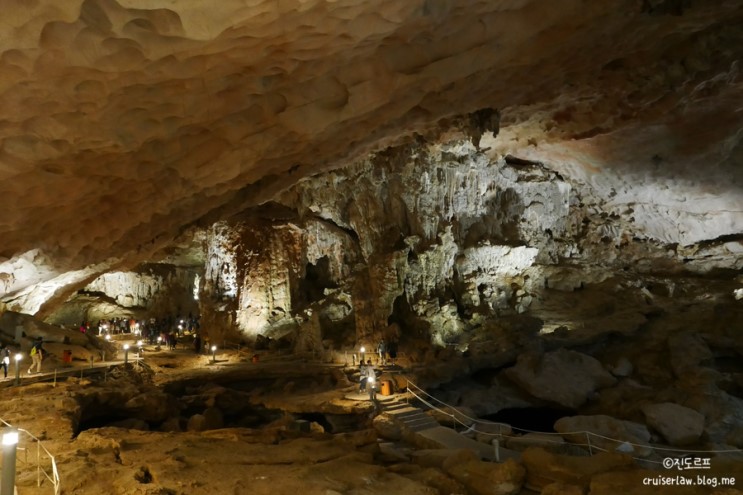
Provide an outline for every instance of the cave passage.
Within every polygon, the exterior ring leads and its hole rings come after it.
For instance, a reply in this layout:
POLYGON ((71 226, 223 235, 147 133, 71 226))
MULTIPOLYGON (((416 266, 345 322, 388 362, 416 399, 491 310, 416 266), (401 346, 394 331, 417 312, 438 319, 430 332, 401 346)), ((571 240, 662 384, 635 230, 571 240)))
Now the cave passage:
POLYGON ((561 418, 569 416, 573 416, 575 412, 567 409, 563 409, 546 407, 534 407, 530 408, 511 408, 503 409, 496 413, 484 416, 482 418, 490 421, 504 423, 512 426, 514 430, 525 430, 535 432, 544 432, 555 433, 554 423, 561 418))

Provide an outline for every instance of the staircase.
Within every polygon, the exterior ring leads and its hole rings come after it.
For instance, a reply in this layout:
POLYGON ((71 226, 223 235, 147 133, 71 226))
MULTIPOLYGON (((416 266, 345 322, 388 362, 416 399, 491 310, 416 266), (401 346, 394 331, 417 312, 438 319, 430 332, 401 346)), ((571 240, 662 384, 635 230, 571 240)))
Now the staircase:
MULTIPOLYGON (((419 442, 424 445, 448 449, 468 449, 474 451, 481 459, 490 460, 496 460, 495 450, 493 446, 485 444, 464 436, 451 428, 440 425, 436 420, 421 409, 406 403, 395 397, 380 400, 381 412, 388 415, 406 431, 418 438, 419 442)), ((499 457, 501 461, 509 457, 518 458, 518 453, 504 448, 499 448, 499 457)))
POLYGON ((439 423, 421 409, 397 400, 391 400, 383 403, 382 412, 387 414, 409 431, 416 433, 430 429, 440 427, 439 423))

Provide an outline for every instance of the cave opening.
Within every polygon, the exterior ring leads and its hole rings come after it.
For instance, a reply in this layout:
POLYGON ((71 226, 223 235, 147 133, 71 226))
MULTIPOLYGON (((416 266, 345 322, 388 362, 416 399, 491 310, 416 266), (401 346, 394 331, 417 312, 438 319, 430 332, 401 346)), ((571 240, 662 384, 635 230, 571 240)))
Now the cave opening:
POLYGON ((316 423, 322 426, 325 432, 329 433, 333 433, 334 431, 333 425, 330 423, 325 415, 321 413, 300 413, 296 415, 297 419, 303 420, 316 423))
POLYGON ((495 422, 504 423, 512 426, 515 431, 521 430, 529 432, 538 432, 555 433, 554 423, 561 418, 575 415, 575 411, 552 407, 537 407, 509 408, 502 409, 496 413, 483 416, 483 419, 495 422))
POLYGON ((301 301, 307 304, 310 304, 321 301, 325 296, 325 290, 338 287, 333 280, 328 256, 323 256, 314 263, 308 263, 305 267, 305 276, 299 282, 299 291, 301 301))
MULTIPOLYGON (((137 420, 124 411, 113 408, 107 408, 102 410, 97 414, 81 418, 75 425, 73 432, 73 438, 77 437, 81 432, 92 429, 114 426, 125 426, 123 425, 137 420)), ((147 424, 149 426, 153 426, 146 422, 141 422, 141 425, 147 424)), ((130 423, 126 427, 132 427, 130 423)))

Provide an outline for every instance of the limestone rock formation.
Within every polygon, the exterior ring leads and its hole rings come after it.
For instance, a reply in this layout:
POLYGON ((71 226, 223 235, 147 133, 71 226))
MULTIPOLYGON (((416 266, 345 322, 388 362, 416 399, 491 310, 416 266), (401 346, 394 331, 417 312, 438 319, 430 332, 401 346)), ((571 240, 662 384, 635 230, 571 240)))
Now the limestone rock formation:
POLYGON ((647 404, 643 409, 648 425, 660 432, 667 441, 672 445, 680 446, 692 444, 698 441, 704 430, 704 416, 690 408, 671 403, 647 404))
MULTIPOLYGON (((0 292, 15 310, 33 313, 54 293, 63 298, 109 270, 132 270, 139 262, 166 258, 178 235, 199 222, 203 227, 272 198, 298 181, 394 144, 456 132, 493 158, 505 157, 518 168, 543 163, 556 174, 590 186, 612 214, 626 217, 637 233, 606 225, 608 238, 652 239, 682 247, 710 241, 722 258, 739 253, 741 175, 735 164, 740 155, 739 120, 734 108, 742 92, 738 68, 741 12, 735 0, 720 0, 665 9, 666 2, 606 2, 588 7, 572 0, 557 9, 533 0, 507 5, 483 1, 472 4, 380 1, 347 4, 327 1, 226 3, 216 11, 196 2, 69 1, 42 2, 34 9, 16 2, 6 6, 0 58, 2 69, 0 108, 9 118, 0 134, 4 213, 0 292)), ((422 215, 415 220, 431 239, 437 219, 422 215)), ((348 204, 352 217, 369 205, 368 199, 348 204)), ((540 215, 549 202, 531 202, 529 215, 540 215)), ((504 221, 518 213, 506 207, 504 221)), ((547 196, 568 191, 543 190, 547 196)))
POLYGON ((574 409, 586 402, 595 390, 615 384, 616 380, 603 368, 600 362, 589 356, 573 351, 561 349, 544 355, 540 357, 524 355, 520 356, 516 366, 506 371, 506 375, 535 397, 554 402, 568 408, 574 409))
POLYGON ((651 452, 645 446, 650 440, 650 434, 645 425, 632 422, 619 420, 605 415, 594 415, 592 416, 576 416, 562 418, 555 423, 554 428, 567 440, 587 447, 591 443, 608 452, 623 452, 626 445, 631 444, 628 452, 637 455, 647 455, 651 452), (594 433, 597 435, 586 435, 586 432, 594 433))
MULTIPOLYGON (((398 359, 424 387, 438 387, 456 410, 483 416, 509 407, 562 406, 581 416, 557 421, 643 444, 652 438, 642 420, 673 443, 708 441, 714 446, 743 445, 743 387, 739 364, 743 351, 737 331, 743 324, 743 134, 741 130, 743 11, 739 0, 692 2, 669 0, 542 1, 316 0, 198 2, 193 0, 8 0, 0 25, 0 297, 2 343, 22 348, 37 334, 82 359, 110 349, 76 332, 49 326, 110 317, 200 314, 204 336, 217 343, 255 346, 317 364, 355 359, 362 345, 371 351, 382 337, 399 346, 398 359), (685 404, 691 435, 672 430, 663 415, 682 411, 666 404, 685 404)), ((248 459, 255 455, 251 434, 216 430, 237 416, 249 423, 258 393, 184 388, 178 405, 145 383, 122 383, 120 390, 92 387, 61 406, 77 426, 103 418, 109 406, 139 419, 123 425, 172 431, 199 430, 185 435, 201 448, 219 435, 248 459)), ((517 491, 524 476, 511 465, 501 480, 478 463, 448 476, 421 466, 412 479, 367 463, 370 453, 327 441, 321 455, 308 440, 280 446, 274 431, 269 449, 277 464, 244 468, 227 448, 213 453, 221 470, 245 469, 248 476, 286 477, 283 459, 327 493, 344 491, 322 477, 342 465, 350 468, 345 491, 362 490, 362 479, 381 479, 379 489, 429 493, 431 484, 480 492, 503 481, 502 491, 517 491), (310 463, 291 448, 308 448, 310 463)), ((326 395, 325 384, 307 378, 314 367, 280 379, 277 393, 261 397, 263 407, 329 415, 323 427, 340 429, 348 423, 332 414, 369 414, 370 407, 326 395)), ((181 457, 173 455, 167 467, 110 466, 111 480, 132 493, 147 479, 165 494, 188 469, 181 457)), ((80 435, 76 441, 123 463, 140 463, 123 445, 118 427, 80 435)), ((129 442, 158 443, 175 452, 181 447, 176 433, 129 432, 129 442)), ((181 492, 239 492, 246 487, 223 480, 207 490, 191 478, 181 492)), ((585 489, 602 467, 561 478, 566 490, 585 489)), ((564 460, 533 454, 540 469, 560 471, 564 460)), ((249 487, 257 493, 276 489, 272 479, 258 479, 249 487)), ((348 386, 350 376, 323 376, 328 383, 348 386)), ((291 493, 305 486, 292 478, 282 486, 291 493)), ((609 467, 622 468, 623 457, 610 456, 609 467)))

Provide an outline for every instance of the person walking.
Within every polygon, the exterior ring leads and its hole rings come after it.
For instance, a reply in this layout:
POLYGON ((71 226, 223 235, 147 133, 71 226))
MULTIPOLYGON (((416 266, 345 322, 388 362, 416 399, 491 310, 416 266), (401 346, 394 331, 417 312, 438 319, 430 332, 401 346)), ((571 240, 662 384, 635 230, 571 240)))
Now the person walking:
POLYGON ((379 358, 378 364, 381 365, 385 365, 386 363, 386 355, 387 347, 384 338, 382 338, 377 347, 377 351, 379 358))
POLYGON ((43 359, 46 352, 43 348, 43 341, 41 337, 38 337, 35 341, 30 351, 32 362, 27 374, 32 374, 34 365, 36 365, 36 371, 37 373, 41 372, 41 368, 43 359))

